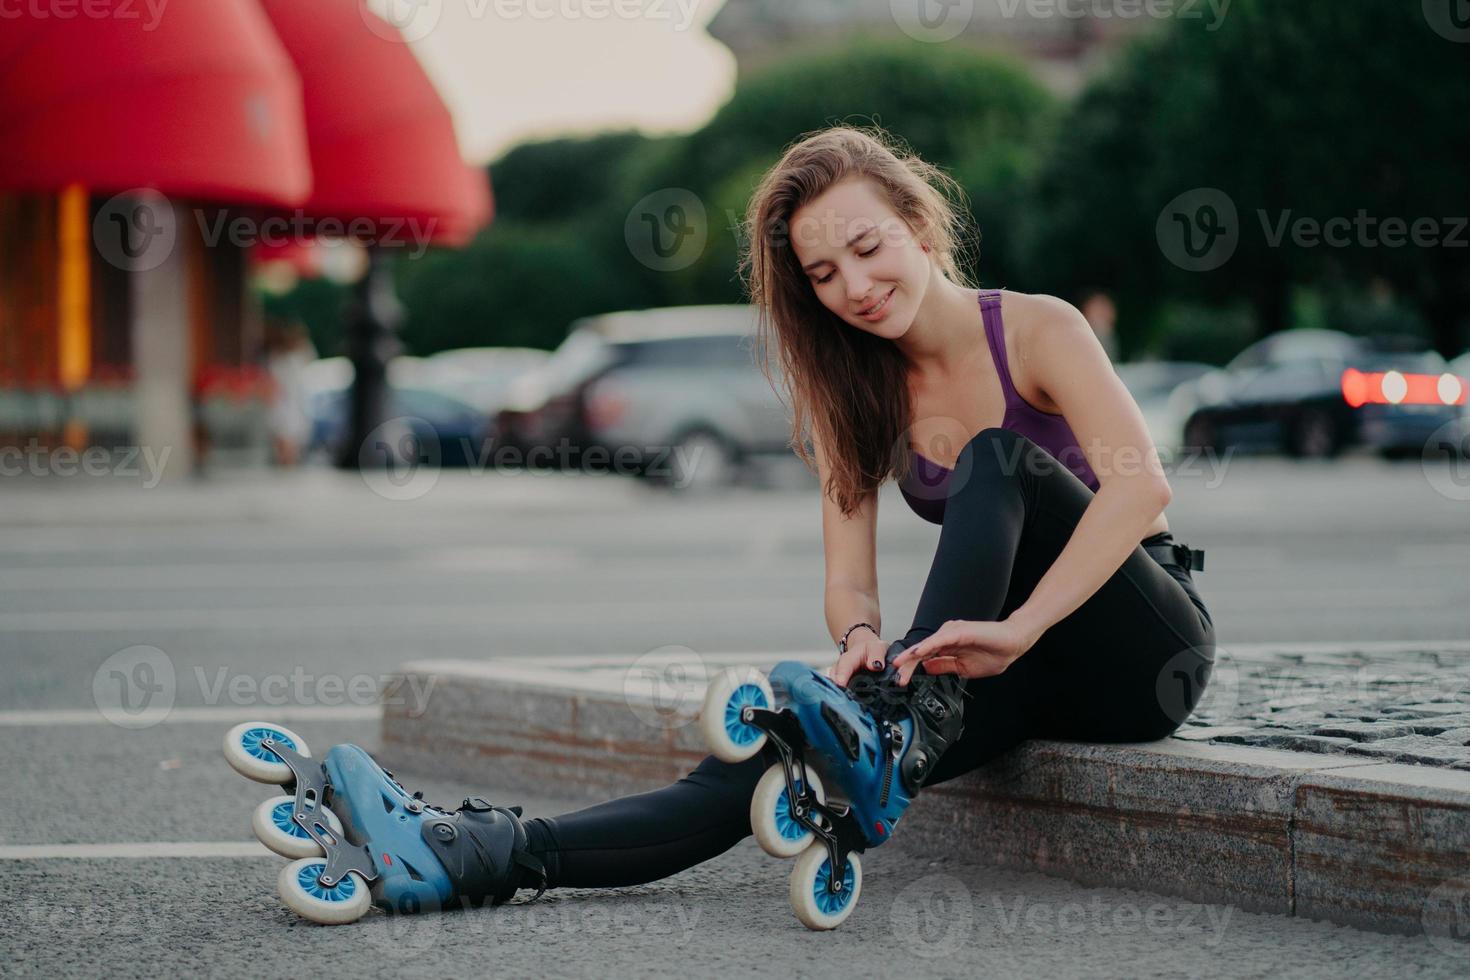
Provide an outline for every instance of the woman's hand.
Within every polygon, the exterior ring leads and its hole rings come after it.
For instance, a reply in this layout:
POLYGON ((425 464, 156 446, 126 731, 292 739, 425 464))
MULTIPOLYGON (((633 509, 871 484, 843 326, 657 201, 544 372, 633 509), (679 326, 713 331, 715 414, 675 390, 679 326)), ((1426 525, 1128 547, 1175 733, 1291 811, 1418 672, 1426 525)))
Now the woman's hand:
POLYGON ((886 666, 886 652, 891 643, 876 636, 871 630, 861 629, 850 634, 847 650, 828 671, 828 675, 838 686, 846 687, 852 676, 860 669, 880 673, 886 666))
POLYGON ((935 633, 903 651, 894 659, 899 685, 906 685, 914 672, 922 664, 927 674, 955 674, 969 679, 999 675, 1034 644, 1035 638, 1019 624, 1008 619, 1003 621, 977 621, 951 620, 944 623, 935 633))

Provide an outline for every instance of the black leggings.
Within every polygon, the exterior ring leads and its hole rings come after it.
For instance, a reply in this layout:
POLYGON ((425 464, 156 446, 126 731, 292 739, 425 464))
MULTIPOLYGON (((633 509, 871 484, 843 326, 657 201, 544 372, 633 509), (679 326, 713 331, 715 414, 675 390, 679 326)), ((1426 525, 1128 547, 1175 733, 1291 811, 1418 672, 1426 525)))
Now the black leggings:
MULTIPOLYGON (((968 680, 964 734, 941 759, 927 785, 952 779, 979 766, 1026 739, 1038 737, 1091 742, 1131 742, 1161 739, 1180 726, 1198 701, 1213 663, 1215 640, 1213 622, 1186 569, 1170 559, 1156 559, 1140 544, 1093 596, 1042 635, 1036 644, 999 676, 968 680)), ((962 450, 950 483, 938 547, 905 646, 931 635, 948 619, 999 621, 1024 602, 1069 539, 1094 492, 1034 442, 1009 430, 989 427, 962 450)), ((723 853, 751 833, 748 810, 755 783, 776 757, 769 745, 751 760, 732 765, 707 756, 689 775, 662 789, 605 802, 563 816, 528 820, 532 848, 546 861, 550 887, 604 887, 633 885, 663 878, 723 853)), ((1167 533, 1147 540, 1149 544, 1173 541, 1167 533)))

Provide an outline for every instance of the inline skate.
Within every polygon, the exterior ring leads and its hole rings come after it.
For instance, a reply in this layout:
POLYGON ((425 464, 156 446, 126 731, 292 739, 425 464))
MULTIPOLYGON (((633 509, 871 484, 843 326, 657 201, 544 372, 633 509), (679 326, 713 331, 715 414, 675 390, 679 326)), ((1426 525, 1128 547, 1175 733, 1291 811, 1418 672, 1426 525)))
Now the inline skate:
POLYGON ((859 672, 844 689, 822 673, 799 661, 781 661, 767 676, 753 667, 731 668, 716 676, 707 692, 699 724, 706 743, 717 758, 733 764, 751 758, 770 742, 778 758, 759 780, 751 801, 751 827, 759 845, 772 856, 797 858, 789 883, 789 899, 799 920, 813 930, 833 929, 850 915, 860 896, 862 879, 860 852, 885 843, 942 754, 963 732, 963 685, 958 677, 915 672, 907 686, 898 686, 892 660, 905 646, 896 640, 887 651, 887 664, 881 673, 859 672), (828 800, 825 782, 847 802, 828 800))
POLYGON ((292 860, 277 877, 282 902, 307 920, 325 924, 346 924, 359 919, 373 903, 390 912, 414 913, 469 905, 503 904, 521 887, 538 886, 537 899, 545 889, 544 867, 528 849, 520 808, 496 806, 479 799, 466 799, 454 813, 423 801, 421 793, 410 794, 362 748, 349 744, 333 746, 322 761, 312 759, 303 738, 275 723, 249 722, 234 726, 225 736, 224 753, 232 768, 255 781, 285 786, 290 792, 267 799, 252 814, 254 835, 269 849, 292 860))

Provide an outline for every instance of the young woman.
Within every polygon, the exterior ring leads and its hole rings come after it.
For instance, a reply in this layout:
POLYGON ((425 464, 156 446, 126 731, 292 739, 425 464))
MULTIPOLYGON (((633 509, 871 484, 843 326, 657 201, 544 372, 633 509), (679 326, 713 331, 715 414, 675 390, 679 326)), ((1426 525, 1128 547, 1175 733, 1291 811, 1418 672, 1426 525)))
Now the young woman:
MULTIPOLYGON (((882 672, 893 684, 938 694, 912 700, 938 706, 925 758, 922 785, 953 779, 1032 737, 1109 742, 1155 740, 1175 731, 1197 703, 1213 661, 1214 627, 1189 573, 1197 553, 1174 543, 1164 513, 1171 493, 1142 417, 1086 321, 1071 305, 1051 297, 969 287, 954 261, 960 218, 940 189, 949 179, 915 157, 895 153, 881 133, 839 127, 816 133, 792 146, 762 181, 749 205, 742 271, 762 317, 762 340, 775 343, 794 411, 794 446, 821 479, 827 625, 841 652, 828 675, 844 686, 860 671, 882 672), (882 640, 874 540, 878 487, 892 476, 912 510, 943 527, 912 625, 898 640, 882 640), (948 723, 962 711, 962 733, 948 723)), ((711 755, 675 784, 557 816, 525 819, 496 807, 462 813, 463 831, 487 852, 505 850, 515 858, 474 889, 502 902, 518 888, 630 886, 665 877, 721 854, 750 834, 750 803, 757 781, 776 758, 770 744, 744 763, 725 763, 711 755)))
MULTIPOLYGON (((830 674, 845 686, 857 671, 897 666, 902 684, 917 670, 964 679, 964 733, 942 756, 926 785, 951 779, 1034 737, 1110 742, 1161 739, 1182 724, 1202 693, 1215 652, 1214 627, 1189 571, 1203 554, 1174 543, 1164 512, 1171 493, 1143 418, 1086 321, 1071 305, 1052 297, 969 287, 954 264, 960 218, 940 189, 953 184, 933 166, 894 151, 879 132, 839 127, 815 133, 791 147, 762 181, 749 204, 742 271, 762 317, 762 338, 777 349, 794 412, 794 443, 804 460, 808 428, 821 483, 827 625, 834 641, 847 641, 830 674), (943 529, 912 625, 896 642, 882 640, 874 540, 878 486, 894 477, 911 509, 943 529)), ((584 887, 631 885, 665 877, 722 853, 749 834, 748 804, 754 785, 772 760, 763 754, 733 766, 708 756, 691 774, 666 788, 527 823, 532 849, 545 863, 549 885, 584 887)))

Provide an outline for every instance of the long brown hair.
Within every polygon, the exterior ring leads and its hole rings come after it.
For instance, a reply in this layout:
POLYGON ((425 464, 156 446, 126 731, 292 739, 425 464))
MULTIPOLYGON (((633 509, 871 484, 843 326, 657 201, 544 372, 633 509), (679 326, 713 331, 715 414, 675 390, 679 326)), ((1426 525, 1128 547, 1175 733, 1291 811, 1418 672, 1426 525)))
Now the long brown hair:
POLYGON ((757 308, 760 367, 775 388, 770 369, 772 346, 778 351, 782 382, 792 410, 791 447, 814 472, 816 462, 806 446, 808 425, 820 441, 831 472, 823 492, 840 505, 844 517, 854 511, 861 497, 879 486, 888 476, 903 480, 909 470, 908 437, 911 410, 907 360, 893 342, 851 326, 821 304, 790 243, 791 215, 835 184, 850 177, 868 177, 933 256, 945 276, 959 286, 973 288, 955 260, 962 241, 963 190, 947 173, 925 162, 880 128, 836 126, 801 136, 762 178, 747 207, 739 270, 750 300, 757 308), (952 204, 942 191, 952 189, 959 203, 952 204))

